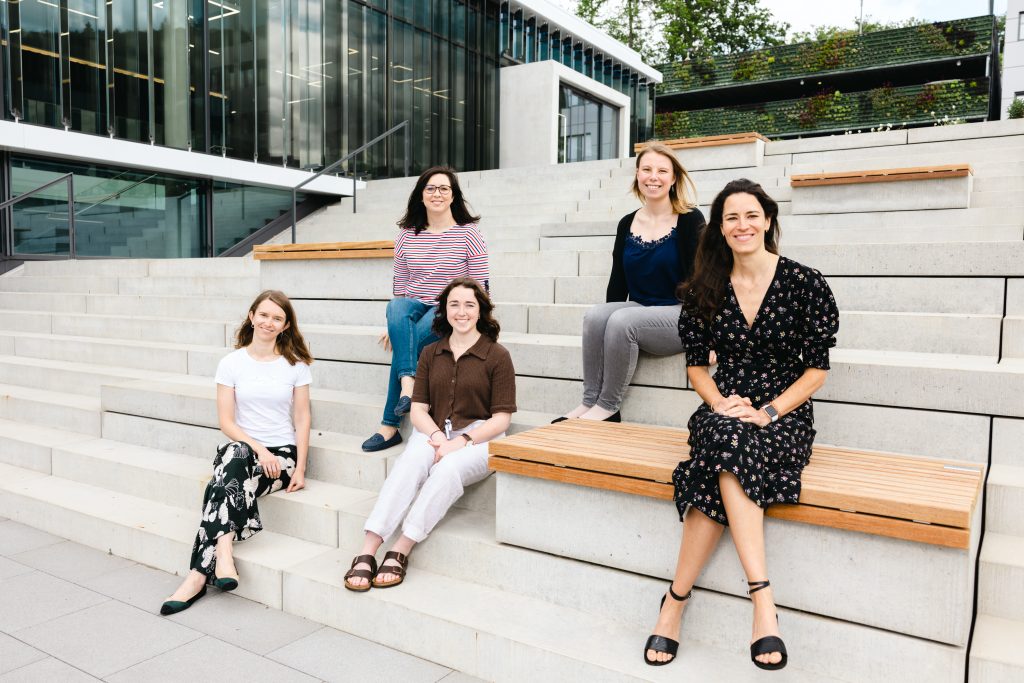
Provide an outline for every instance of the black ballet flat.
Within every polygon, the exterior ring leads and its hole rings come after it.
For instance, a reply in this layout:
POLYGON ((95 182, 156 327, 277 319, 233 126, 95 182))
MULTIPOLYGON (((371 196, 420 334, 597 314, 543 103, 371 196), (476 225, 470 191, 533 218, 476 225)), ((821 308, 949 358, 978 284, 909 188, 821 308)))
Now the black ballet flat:
POLYGON ((215 578, 212 585, 223 591, 227 592, 235 590, 239 586, 238 577, 229 577, 215 578))
POLYGON ((565 416, 561 416, 554 419, 549 423, 551 424, 555 424, 564 421, 571 419, 565 416))
POLYGON ((179 613, 191 607, 196 601, 205 596, 207 589, 205 584, 199 592, 187 601, 167 601, 163 603, 160 610, 160 614, 166 616, 179 613))
POLYGON ((602 421, 617 423, 621 423, 621 411, 616 411, 615 413, 609 416, 602 421))
MULTIPOLYGON (((664 636, 656 635, 652 634, 646 641, 643 655, 645 663, 651 666, 662 666, 675 660, 678 649, 679 642, 664 636), (650 660, 646 654, 648 650, 671 655, 672 659, 664 661, 650 660)), ((668 594, 679 603, 688 600, 692 595, 692 589, 683 596, 678 595, 673 591, 671 583, 668 589, 668 594)), ((659 608, 659 611, 664 605, 666 596, 662 596, 659 608)))
MULTIPOLYGON (((766 670, 778 670, 787 666, 788 654, 784 642, 778 636, 766 636, 759 639, 750 645, 751 660, 758 668, 766 670), (781 660, 777 663, 764 663, 757 660, 756 656, 770 654, 775 652, 781 653, 781 660)), ((747 591, 749 595, 770 586, 768 579, 763 581, 747 582, 751 588, 747 591)))

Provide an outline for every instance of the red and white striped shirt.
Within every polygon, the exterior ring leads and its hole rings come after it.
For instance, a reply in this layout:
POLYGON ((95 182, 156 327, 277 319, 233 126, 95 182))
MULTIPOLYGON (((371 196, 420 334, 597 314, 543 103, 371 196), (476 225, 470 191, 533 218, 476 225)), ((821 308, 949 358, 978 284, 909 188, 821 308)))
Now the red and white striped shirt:
POLYGON ((452 279, 467 276, 475 278, 489 291, 489 266, 486 244, 476 225, 455 225, 442 233, 430 233, 424 230, 417 234, 411 229, 401 229, 395 242, 393 292, 396 297, 407 297, 416 299, 428 305, 436 305, 439 295, 452 279))

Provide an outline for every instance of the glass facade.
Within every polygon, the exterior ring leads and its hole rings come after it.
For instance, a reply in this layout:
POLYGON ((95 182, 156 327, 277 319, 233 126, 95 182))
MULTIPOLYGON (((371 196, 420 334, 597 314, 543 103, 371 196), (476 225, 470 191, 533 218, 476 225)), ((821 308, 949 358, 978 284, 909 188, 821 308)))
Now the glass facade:
POLYGON ((617 156, 618 138, 619 108, 609 105, 567 86, 562 85, 559 94, 559 152, 558 157, 560 163, 614 158, 617 156))
MULTIPOLYGON (((0 3, 4 115, 6 119, 304 169, 324 167, 403 120, 411 122, 411 167, 416 172, 434 163, 448 163, 462 170, 493 168, 497 163, 498 3, 493 0, 26 0, 0 3)), ((400 133, 367 151, 358 161, 358 172, 373 177, 401 174, 404 146, 400 133)))
POLYGON ((531 15, 529 10, 520 6, 515 2, 502 2, 500 13, 500 49, 503 65, 549 60, 554 60, 630 97, 630 149, 638 142, 646 141, 654 137, 654 112, 655 84, 633 69, 607 56, 543 17, 531 15))
MULTIPOLYGON (((498 166, 499 73, 502 65, 553 58, 633 97, 632 138, 646 138, 650 127, 646 80, 541 18, 500 0, 0 0, 0 99, 6 120, 293 168, 321 169, 405 120, 409 122, 410 169, 414 174, 438 162, 466 171, 498 166)), ((0 160, 2 198, 15 197, 67 172, 75 173, 75 244, 77 255, 168 257, 216 255, 290 208, 290 192, 149 172, 2 154, 0 160)), ((65 186, 56 185, 2 213, 0 256, 69 254, 70 245, 65 186)), ((612 108, 566 93, 566 158, 594 158, 614 148, 617 132, 612 108)), ((340 171, 371 178, 403 174, 405 141, 401 132, 364 152, 340 171)))

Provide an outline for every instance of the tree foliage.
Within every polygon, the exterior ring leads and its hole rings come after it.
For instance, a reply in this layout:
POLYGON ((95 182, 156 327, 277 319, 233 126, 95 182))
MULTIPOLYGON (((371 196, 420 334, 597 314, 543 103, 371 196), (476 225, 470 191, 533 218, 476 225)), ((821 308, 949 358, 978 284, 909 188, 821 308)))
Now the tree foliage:
POLYGON ((759 6, 759 0, 577 0, 575 7, 576 14, 638 52, 649 62, 675 61, 691 57, 754 49, 782 43, 789 25, 785 23, 775 23, 770 11, 759 6))
POLYGON ((854 36, 860 32, 865 33, 916 26, 931 23, 930 20, 911 18, 889 22, 874 22, 869 14, 864 20, 862 30, 858 31, 858 18, 853 18, 851 26, 843 27, 830 25, 814 26, 808 31, 794 32, 788 41, 790 44, 813 41, 823 41, 832 38, 854 36))

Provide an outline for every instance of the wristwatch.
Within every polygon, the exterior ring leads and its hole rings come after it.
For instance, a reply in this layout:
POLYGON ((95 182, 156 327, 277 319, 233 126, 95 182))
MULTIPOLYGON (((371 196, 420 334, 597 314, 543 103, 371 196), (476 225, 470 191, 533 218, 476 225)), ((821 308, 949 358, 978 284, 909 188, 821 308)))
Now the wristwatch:
POLYGON ((778 421, 779 417, 779 413, 771 403, 768 403, 760 408, 767 414, 770 419, 770 423, 774 423, 778 421))
POLYGON ((475 444, 471 436, 467 433, 464 433, 460 435, 466 440, 467 444, 467 446, 471 446, 475 444))

